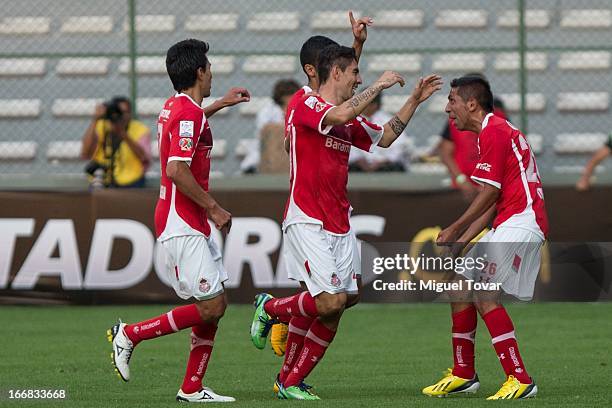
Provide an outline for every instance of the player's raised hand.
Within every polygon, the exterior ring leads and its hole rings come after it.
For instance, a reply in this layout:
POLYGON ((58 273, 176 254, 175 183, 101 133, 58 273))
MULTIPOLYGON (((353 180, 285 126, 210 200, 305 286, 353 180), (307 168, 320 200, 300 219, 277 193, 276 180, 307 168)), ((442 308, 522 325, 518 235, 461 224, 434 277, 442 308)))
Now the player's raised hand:
POLYGON ((440 232, 437 237, 436 244, 440 246, 451 246, 457 241, 458 237, 458 232, 454 228, 448 227, 440 232))
POLYGON ((441 89, 443 82, 440 76, 435 74, 431 74, 423 78, 424 77, 419 78, 412 93, 413 98, 420 103, 426 100, 434 93, 441 89))
POLYGON ((217 204, 213 208, 208 211, 208 215, 215 224, 216 228, 221 231, 225 228, 227 233, 230 231, 232 222, 232 215, 227 211, 217 204))
POLYGON ((381 85, 383 90, 391 87, 397 83, 398 83, 403 87, 405 83, 404 79, 401 75, 396 72, 392 71, 385 71, 379 78, 376 82, 376 84, 381 85))
POLYGON ((363 17, 355 20, 352 10, 348 14, 354 37, 356 40, 362 43, 366 41, 367 37, 367 26, 371 26, 373 23, 372 17, 363 17))
POLYGON ((235 105, 239 103, 246 102, 250 102, 250 95, 249 91, 245 88, 237 87, 232 87, 221 99, 222 104, 227 107, 235 105))

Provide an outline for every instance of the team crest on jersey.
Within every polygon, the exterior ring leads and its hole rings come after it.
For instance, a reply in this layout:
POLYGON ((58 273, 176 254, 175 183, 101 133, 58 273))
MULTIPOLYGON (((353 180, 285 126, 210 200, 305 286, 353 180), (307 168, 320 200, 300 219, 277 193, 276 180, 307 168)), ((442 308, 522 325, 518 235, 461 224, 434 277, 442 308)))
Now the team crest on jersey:
POLYGON ((180 121, 179 132, 179 137, 193 137, 194 135, 194 122, 192 121, 180 121))
POLYGON ((192 149, 193 147, 193 139, 188 137, 183 137, 179 139, 179 145, 182 151, 188 151, 192 149))
POLYGON ((199 290, 204 293, 208 292, 210 289, 210 285, 207 281, 206 279, 201 279, 199 283, 199 290))
POLYGON ((313 96, 311 96, 304 101, 305 105, 309 107, 311 109, 315 109, 315 105, 318 103, 319 103, 317 98, 313 96))
POLYGON ((336 273, 333 273, 331 279, 331 285, 335 287, 339 287, 341 285, 341 281, 339 277, 338 277, 336 273))
POLYGON ((321 102, 317 102, 315 106, 315 110, 316 112, 320 112, 325 108, 326 104, 321 102))

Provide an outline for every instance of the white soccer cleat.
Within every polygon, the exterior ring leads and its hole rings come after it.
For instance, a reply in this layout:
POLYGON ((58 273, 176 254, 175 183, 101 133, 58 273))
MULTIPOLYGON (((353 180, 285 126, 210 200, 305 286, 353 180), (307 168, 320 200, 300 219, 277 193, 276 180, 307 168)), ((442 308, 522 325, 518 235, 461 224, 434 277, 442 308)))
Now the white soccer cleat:
POLYGON ((124 329, 127 325, 119 320, 119 323, 115 325, 107 331, 107 338, 112 344, 113 350, 111 354, 112 361, 118 374, 122 380, 126 382, 129 381, 130 376, 129 363, 134 347, 132 343, 125 333, 124 329))
POLYGON ((235 398, 227 396, 223 396, 216 393, 211 389, 205 386, 203 389, 197 392, 191 394, 187 394, 180 390, 179 390, 175 399, 180 402, 210 403, 219 402, 234 402, 235 398))

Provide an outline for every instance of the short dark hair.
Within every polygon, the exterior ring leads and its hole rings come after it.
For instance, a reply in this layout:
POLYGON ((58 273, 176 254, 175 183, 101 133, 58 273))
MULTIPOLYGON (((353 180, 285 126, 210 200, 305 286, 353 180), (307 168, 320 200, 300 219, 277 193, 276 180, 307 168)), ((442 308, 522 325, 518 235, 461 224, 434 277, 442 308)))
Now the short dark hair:
POLYGON ((130 112, 132 109, 132 105, 130 100, 128 97, 121 95, 117 95, 112 97, 109 104, 112 104, 116 105, 120 103, 125 103, 128 105, 130 112))
POLYGON ((354 61, 356 61, 355 49, 349 47, 338 45, 330 45, 322 50, 320 54, 317 69, 320 84, 325 83, 329 78, 333 66, 336 65, 344 72, 349 65, 354 61))
POLYGON ((302 46, 300 52, 300 63, 303 70, 305 65, 309 64, 315 67, 317 66, 318 62, 319 55, 322 50, 328 46, 333 45, 338 45, 338 43, 328 37, 317 35, 309 38, 302 46))
POLYGON ((453 79, 451 82, 451 88, 458 88, 457 93, 466 101, 471 98, 474 98, 483 109, 488 113, 493 112, 493 97, 489 82, 481 76, 470 75, 453 79))
POLYGON ((170 47, 167 52, 166 61, 166 68, 171 81, 175 90, 180 91, 192 87, 196 83, 197 77, 197 72, 199 68, 206 70, 208 62, 206 54, 209 49, 208 43, 194 39, 188 39, 179 42, 170 47))
POLYGON ((292 79, 283 79, 276 82, 273 89, 272 98, 275 103, 280 106, 282 105, 282 98, 286 96, 290 96, 300 89, 300 85, 296 81, 292 79))

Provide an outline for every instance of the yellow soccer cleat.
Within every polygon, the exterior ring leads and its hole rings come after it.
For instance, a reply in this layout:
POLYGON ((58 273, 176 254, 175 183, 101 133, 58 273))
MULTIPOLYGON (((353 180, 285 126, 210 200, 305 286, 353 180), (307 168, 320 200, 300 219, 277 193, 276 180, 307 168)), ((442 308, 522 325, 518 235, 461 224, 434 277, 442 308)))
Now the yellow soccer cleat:
POLYGON ((270 341, 272 349, 275 354, 280 357, 284 356, 286 348, 288 332, 288 325, 283 323, 278 323, 273 325, 271 330, 270 341))
POLYGON ((465 379, 452 374, 452 369, 448 368, 444 373, 444 377, 436 383, 430 386, 426 387, 422 390, 423 394, 430 396, 441 397, 445 397, 448 395, 463 393, 474 393, 479 389, 480 385, 479 380, 476 374, 473 379, 465 379))
POLYGON ((517 399, 522 399, 536 397, 538 390, 537 386, 533 380, 530 384, 524 384, 520 382, 514 376, 510 375, 506 381, 498 391, 493 395, 487 398, 487 400, 517 399))

